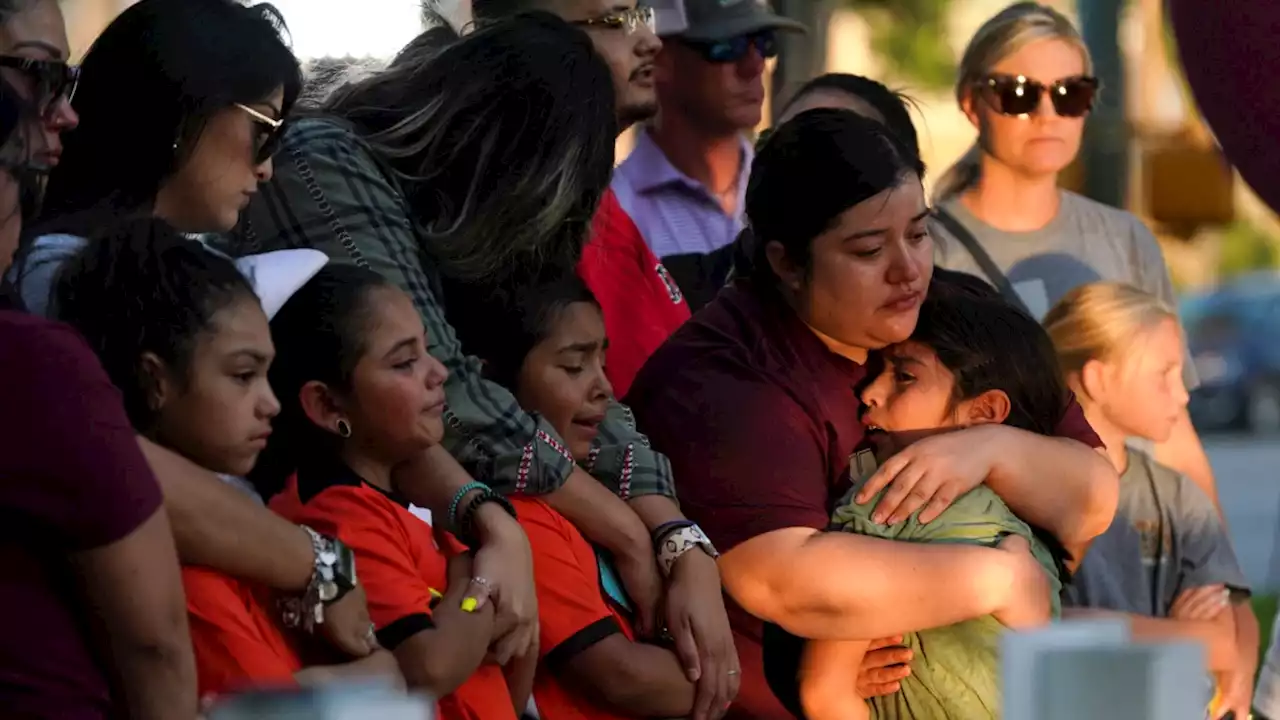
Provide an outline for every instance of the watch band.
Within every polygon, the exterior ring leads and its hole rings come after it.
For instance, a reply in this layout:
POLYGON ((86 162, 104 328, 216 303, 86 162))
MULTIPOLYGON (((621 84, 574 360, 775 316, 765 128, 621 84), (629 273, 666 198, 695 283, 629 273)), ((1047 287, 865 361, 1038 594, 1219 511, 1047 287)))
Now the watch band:
POLYGON ((312 576, 304 593, 300 596, 289 597, 281 600, 281 607, 285 626, 293 628, 301 627, 310 632, 318 625, 323 624, 325 607, 343 598, 357 583, 354 554, 340 539, 323 535, 302 524, 301 529, 307 532, 311 540, 314 553, 314 562, 312 576))
POLYGON ((691 524, 668 533, 662 541, 661 546, 658 551, 659 566, 664 576, 669 576, 677 560, 686 553, 695 549, 700 549, 714 559, 719 557, 719 553, 714 547, 709 539, 696 524, 691 524))

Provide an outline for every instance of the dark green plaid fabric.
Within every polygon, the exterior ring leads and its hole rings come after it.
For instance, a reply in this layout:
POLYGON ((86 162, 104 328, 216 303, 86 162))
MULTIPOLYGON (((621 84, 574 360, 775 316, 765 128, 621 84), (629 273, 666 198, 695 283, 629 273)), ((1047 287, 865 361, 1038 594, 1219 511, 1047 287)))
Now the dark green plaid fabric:
MULTIPOLYGON (((482 378, 479 359, 466 354, 445 318, 441 281, 422 251, 409 209, 394 180, 376 161, 365 144, 340 122, 310 117, 292 124, 275 159, 273 180, 263 186, 242 219, 239 232, 226 248, 236 255, 291 248, 318 248, 334 262, 355 264, 373 269, 411 295, 427 330, 430 352, 448 368, 445 447, 472 474, 504 493, 547 494, 564 483, 574 463, 565 444, 545 420, 522 410, 509 391, 482 378)), ((669 460, 651 449, 646 438, 637 432, 630 411, 615 401, 609 411, 591 456, 577 459, 590 472, 624 498, 655 494, 675 497, 669 460)))

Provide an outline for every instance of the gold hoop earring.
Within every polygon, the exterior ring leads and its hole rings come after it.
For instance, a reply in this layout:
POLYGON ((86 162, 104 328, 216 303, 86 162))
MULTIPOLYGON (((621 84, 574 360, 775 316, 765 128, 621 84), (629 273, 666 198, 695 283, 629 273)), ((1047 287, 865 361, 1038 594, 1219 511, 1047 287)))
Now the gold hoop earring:
POLYGON ((352 433, 352 429, 349 423, 344 419, 339 419, 337 422, 336 427, 338 435, 343 438, 349 438, 352 433))

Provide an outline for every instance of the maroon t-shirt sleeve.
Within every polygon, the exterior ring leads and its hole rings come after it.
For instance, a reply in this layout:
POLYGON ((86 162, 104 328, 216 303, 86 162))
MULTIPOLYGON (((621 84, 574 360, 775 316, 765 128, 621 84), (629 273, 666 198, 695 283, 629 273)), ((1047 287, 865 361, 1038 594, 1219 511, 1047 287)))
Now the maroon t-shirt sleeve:
POLYGON ((104 546, 129 534, 161 508, 161 491, 137 443, 136 434, 126 416, 119 395, 90 348, 68 326, 0 312, 0 397, 4 398, 0 419, 6 450, 0 457, 0 504, 39 533, 45 533, 66 550, 75 551, 104 546))
POLYGON ((730 372, 699 376, 697 392, 680 392, 670 387, 632 404, 641 427, 657 449, 667 455, 672 464, 680 503, 687 516, 698 522, 718 549, 725 551, 754 536, 789 527, 825 528, 829 524, 827 460, 820 429, 788 394, 768 381, 730 372))
POLYGON ((1072 393, 1070 397, 1070 401, 1062 418, 1055 428, 1055 435, 1059 437, 1074 439, 1092 448, 1103 448, 1104 444, 1089 423, 1080 404, 1072 393))

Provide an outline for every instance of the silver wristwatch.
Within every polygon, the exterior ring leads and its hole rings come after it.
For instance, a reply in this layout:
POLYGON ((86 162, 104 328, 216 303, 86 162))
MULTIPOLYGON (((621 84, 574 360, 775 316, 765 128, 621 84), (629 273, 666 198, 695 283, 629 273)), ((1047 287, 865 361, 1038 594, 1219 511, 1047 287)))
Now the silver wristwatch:
POLYGON ((338 601, 356 586, 357 581, 354 552, 337 538, 323 535, 304 525, 300 527, 310 535, 315 556, 312 576, 303 595, 283 599, 281 603, 285 625, 292 628, 302 627, 309 632, 324 622, 324 610, 326 606, 338 601))

